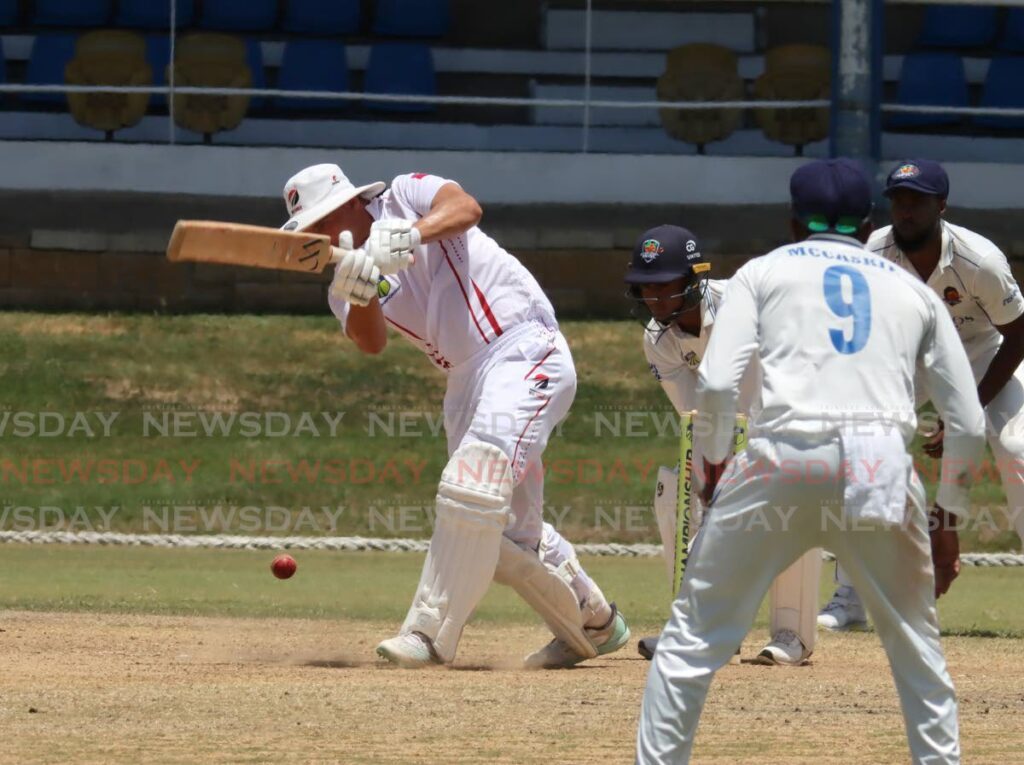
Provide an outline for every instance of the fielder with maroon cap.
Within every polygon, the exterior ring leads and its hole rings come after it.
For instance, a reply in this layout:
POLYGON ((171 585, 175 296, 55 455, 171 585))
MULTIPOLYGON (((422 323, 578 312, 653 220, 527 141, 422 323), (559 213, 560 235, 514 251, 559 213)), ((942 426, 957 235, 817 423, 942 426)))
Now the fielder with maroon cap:
MULTIPOLYGON (((697 371, 713 331, 727 281, 708 279, 711 267, 695 235, 685 228, 664 224, 643 233, 637 241, 625 281, 645 323, 642 346, 651 371, 679 415, 696 409, 697 371)), ((806 665, 814 649, 821 560, 820 550, 809 551, 775 579, 770 590, 771 638, 754 660, 758 664, 806 665)), ((674 560, 679 468, 660 467, 654 503, 670 584, 674 586, 674 560)), ((757 363, 751 363, 741 380, 737 410, 748 417, 758 408, 761 383, 757 363)), ((644 637, 637 648, 643 657, 651 660, 657 644, 657 637, 644 637)), ((693 524, 699 528, 702 511, 699 500, 694 496, 693 524)))
POLYGON ((308 167, 288 181, 283 194, 291 217, 283 228, 325 234, 346 253, 336 267, 328 300, 346 335, 365 353, 378 354, 385 348, 389 326, 422 351, 448 380, 443 412, 449 455, 437 492, 434 532, 413 602, 398 635, 379 643, 378 655, 405 668, 453 662, 464 625, 493 580, 513 587, 542 617, 556 637, 525 660, 530 668, 565 667, 621 648, 630 638, 626 621, 579 564, 571 544, 543 519, 543 469, 540 458, 553 429, 567 414, 576 392, 576 376, 571 354, 546 295, 522 264, 476 226, 483 214, 477 201, 453 181, 425 173, 399 175, 386 190, 383 182, 355 187, 336 164, 308 167))
POLYGON ((791 177, 794 243, 749 261, 730 280, 699 373, 694 453, 703 455, 707 514, 650 669, 639 724, 636 761, 644 765, 689 763, 700 714, 714 673, 727 662, 752 624, 761 600, 774 577, 811 548, 823 546, 836 553, 859 588, 888 655, 903 712, 913 763, 956 765, 960 760, 956 699, 939 640, 935 596, 946 591, 956 574, 957 532, 947 515, 967 512, 970 468, 983 449, 984 416, 972 387, 970 366, 946 309, 934 293, 897 266, 863 248, 870 234, 871 186, 858 164, 841 159, 805 163, 791 177), (946 452, 933 529, 907 447, 915 434, 914 377, 918 368, 946 424, 946 452), (762 373, 761 408, 750 428, 749 447, 729 463, 739 381, 755 355, 762 373))

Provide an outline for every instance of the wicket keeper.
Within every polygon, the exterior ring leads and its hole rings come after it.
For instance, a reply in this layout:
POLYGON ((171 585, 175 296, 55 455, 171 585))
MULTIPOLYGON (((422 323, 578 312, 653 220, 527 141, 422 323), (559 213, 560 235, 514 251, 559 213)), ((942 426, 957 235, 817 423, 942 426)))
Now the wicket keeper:
MULTIPOLYGON (((663 225, 644 232, 637 241, 625 279, 630 294, 648 320, 643 331, 643 350, 652 372, 680 416, 696 408, 697 373, 713 331, 727 281, 709 279, 711 266, 694 234, 676 225, 663 225)), ((820 551, 811 550, 779 575, 771 587, 771 639, 754 660, 762 664, 800 665, 806 663, 815 647, 815 620, 821 564, 820 551)), ((675 534, 679 477, 678 471, 663 467, 660 471, 654 503, 671 582, 675 555, 675 534)), ((741 379, 737 411, 748 416, 757 408, 760 396, 760 375, 756 361, 749 366, 741 379)), ((642 638, 638 652, 650 660, 658 641, 656 637, 642 638)), ((699 497, 690 497, 694 511, 691 540, 699 527, 701 515, 699 497)))

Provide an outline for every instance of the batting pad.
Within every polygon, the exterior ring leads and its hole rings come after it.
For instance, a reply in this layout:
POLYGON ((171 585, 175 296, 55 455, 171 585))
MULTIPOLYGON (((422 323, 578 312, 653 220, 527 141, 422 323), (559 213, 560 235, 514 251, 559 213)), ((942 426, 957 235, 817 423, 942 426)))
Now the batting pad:
POLYGON ((509 517, 513 485, 509 460, 503 451, 489 444, 477 442, 464 445, 456 450, 443 471, 436 499, 436 515, 435 526, 415 597, 402 628, 401 633, 417 631, 429 637, 439 658, 446 663, 453 661, 465 623, 485 593, 495 573, 503 532, 509 517))
POLYGON ((562 562, 557 568, 549 566, 542 560, 538 551, 523 548, 506 537, 502 537, 498 563, 494 575, 495 580, 514 589, 541 617, 555 636, 565 642, 577 653, 587 659, 597 656, 597 650, 585 634, 581 608, 571 584, 579 571, 579 564, 575 556, 562 562))
POLYGON ((796 633, 808 651, 812 651, 815 645, 818 607, 818 593, 821 568, 821 549, 813 549, 805 553, 776 578, 771 587, 771 631, 772 635, 782 629, 790 629, 796 633))

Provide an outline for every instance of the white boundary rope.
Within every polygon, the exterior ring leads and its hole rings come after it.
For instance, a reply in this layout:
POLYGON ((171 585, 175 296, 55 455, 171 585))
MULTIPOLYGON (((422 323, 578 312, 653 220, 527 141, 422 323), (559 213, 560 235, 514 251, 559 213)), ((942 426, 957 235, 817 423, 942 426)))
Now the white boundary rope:
MULTIPOLYGON (((342 552, 411 552, 426 553, 430 541, 419 539, 394 539, 351 537, 263 537, 236 535, 201 535, 133 534, 112 532, 0 531, 0 543, 19 544, 53 544, 119 546, 136 546, 166 548, 274 550, 322 550, 342 552)), ((575 544, 577 554, 619 557, 657 557, 663 552, 660 544, 575 544)), ((968 553, 961 555, 961 563, 968 566, 989 567, 1024 567, 1024 554, 1000 553, 968 553)), ((827 552, 822 555, 825 560, 834 560, 834 556, 827 552)))

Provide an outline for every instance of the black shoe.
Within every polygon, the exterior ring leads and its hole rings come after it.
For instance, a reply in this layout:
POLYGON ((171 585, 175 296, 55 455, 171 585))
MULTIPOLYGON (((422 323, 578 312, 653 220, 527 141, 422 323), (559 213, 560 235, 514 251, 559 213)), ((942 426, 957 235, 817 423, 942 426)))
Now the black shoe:
POLYGON ((649 661, 652 659, 658 643, 658 636, 653 636, 640 639, 638 646, 638 653, 645 659, 649 661))

